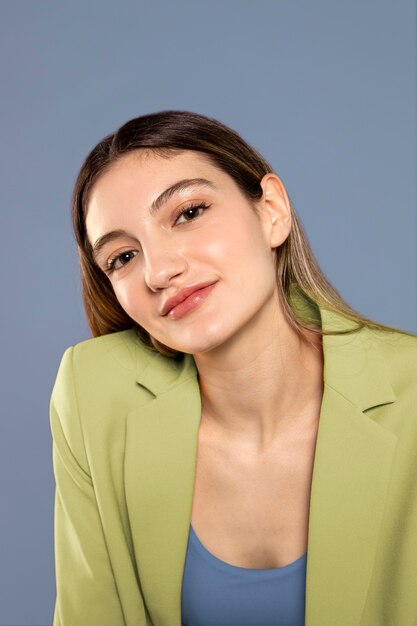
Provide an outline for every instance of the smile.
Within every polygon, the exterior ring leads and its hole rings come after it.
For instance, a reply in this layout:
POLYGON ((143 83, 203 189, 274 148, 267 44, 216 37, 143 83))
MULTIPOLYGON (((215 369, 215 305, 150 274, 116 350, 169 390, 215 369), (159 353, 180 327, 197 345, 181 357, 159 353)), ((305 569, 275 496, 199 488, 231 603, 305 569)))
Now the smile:
POLYGON ((180 319, 192 311, 203 303, 211 292, 216 284, 216 282, 199 290, 195 291, 183 301, 171 309, 167 315, 168 319, 175 320, 180 319))

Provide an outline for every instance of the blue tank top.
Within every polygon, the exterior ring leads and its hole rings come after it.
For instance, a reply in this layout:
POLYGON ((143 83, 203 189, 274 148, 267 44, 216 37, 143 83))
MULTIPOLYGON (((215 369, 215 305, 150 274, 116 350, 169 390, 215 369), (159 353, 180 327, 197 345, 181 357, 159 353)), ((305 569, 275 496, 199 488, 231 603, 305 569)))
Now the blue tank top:
POLYGON ((307 552, 295 561, 283 567, 272 569, 258 569, 235 566, 219 559, 205 548, 190 525, 190 529, 182 585, 182 626, 305 626, 305 584, 307 552))

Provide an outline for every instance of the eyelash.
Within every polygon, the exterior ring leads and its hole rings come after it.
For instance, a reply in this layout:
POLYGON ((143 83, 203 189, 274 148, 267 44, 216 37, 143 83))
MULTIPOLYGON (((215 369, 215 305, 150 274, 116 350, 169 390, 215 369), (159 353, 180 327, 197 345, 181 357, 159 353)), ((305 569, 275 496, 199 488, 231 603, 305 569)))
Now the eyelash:
MULTIPOLYGON (((134 252, 133 250, 126 250, 120 254, 108 260, 107 267, 104 272, 109 275, 121 268, 116 268, 115 263, 124 255, 134 252)), ((208 209, 211 206, 203 202, 191 205, 185 208, 183 208, 174 215, 174 224, 180 216, 191 210, 200 208, 204 210, 208 209)), ((194 218, 196 219, 189 220, 190 222, 194 221, 199 218, 194 218)))

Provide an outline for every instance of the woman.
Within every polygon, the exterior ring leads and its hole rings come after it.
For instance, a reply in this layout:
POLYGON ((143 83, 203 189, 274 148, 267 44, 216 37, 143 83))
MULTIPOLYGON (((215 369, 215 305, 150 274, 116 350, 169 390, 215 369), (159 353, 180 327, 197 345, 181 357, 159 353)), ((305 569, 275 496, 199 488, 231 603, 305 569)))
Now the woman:
POLYGON ((417 467, 417 336, 374 322, 352 309, 321 272, 284 186, 269 163, 232 130, 214 119, 184 111, 164 111, 135 118, 101 141, 85 159, 73 193, 73 223, 78 246, 85 309, 93 337, 68 348, 63 354, 51 397, 50 413, 56 486, 55 515, 56 600, 53 626, 247 626, 409 626, 417 624, 417 501, 415 480, 417 467))

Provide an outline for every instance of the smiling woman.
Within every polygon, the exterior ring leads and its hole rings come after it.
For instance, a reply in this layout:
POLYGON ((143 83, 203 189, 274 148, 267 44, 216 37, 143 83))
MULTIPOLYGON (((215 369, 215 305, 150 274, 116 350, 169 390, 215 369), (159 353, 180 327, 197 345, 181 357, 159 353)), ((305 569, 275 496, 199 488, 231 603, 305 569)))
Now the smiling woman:
POLYGON ((85 160, 74 187, 72 207, 73 226, 78 246, 85 311, 93 337, 68 348, 63 355, 51 397, 50 411, 56 484, 55 535, 57 593, 53 626, 152 626, 265 625, 310 626, 412 624, 417 612, 413 583, 417 568, 417 500, 414 487, 417 432, 417 337, 411 333, 370 320, 348 305, 321 271, 283 183, 269 163, 236 132, 215 119, 185 111, 162 111, 133 119, 98 143, 85 160))
MULTIPOLYGON (((86 233, 86 219, 90 196, 97 180, 110 170, 116 171, 128 156, 131 161, 153 163, 158 182, 157 189, 148 210, 150 216, 155 217, 159 209, 177 195, 198 185, 215 190, 214 182, 206 179, 193 181, 181 180, 173 182, 167 189, 163 189, 160 163, 171 163, 175 156, 180 156, 186 164, 204 161, 211 171, 226 175, 232 182, 255 212, 264 191, 260 183, 264 175, 273 173, 273 168, 258 152, 247 144, 237 133, 216 120, 194 113, 183 111, 164 111, 136 118, 126 123, 115 133, 104 138, 87 157, 80 172, 74 189, 72 214, 75 234, 79 246, 84 304, 92 334, 97 336, 133 327, 144 343, 168 356, 181 356, 171 346, 165 346, 129 316, 117 298, 111 284, 105 275, 109 268, 97 265, 98 255, 106 243, 120 241, 122 237, 138 243, 136 235, 119 228, 113 232, 104 233, 92 244, 86 233)), ((278 296, 286 319, 298 333, 307 328, 314 333, 323 334, 316 320, 297 315, 289 302, 290 285, 295 285, 314 302, 334 311, 342 313, 359 327, 366 324, 374 328, 393 329, 369 319, 351 308, 329 282, 318 265, 299 218, 281 182, 280 184, 287 203, 287 216, 291 221, 291 230, 274 252, 278 296)), ((114 211, 120 211, 119 198, 114 200, 114 211)), ((198 207, 180 207, 180 212, 198 207)))

